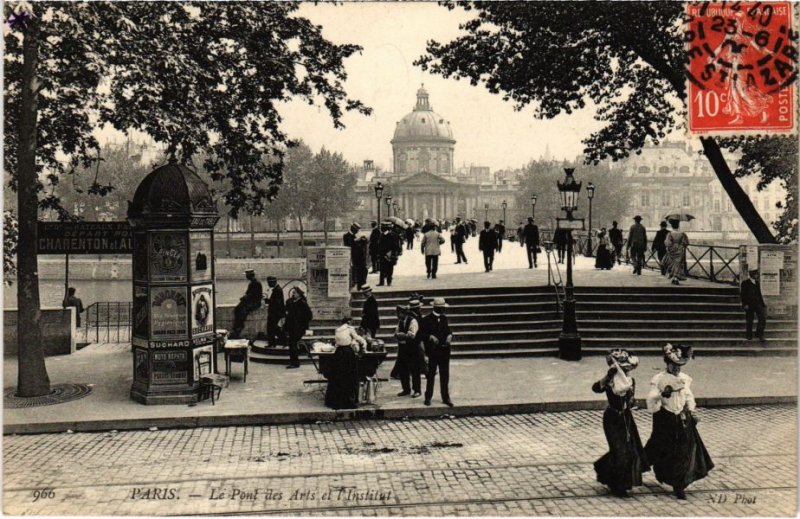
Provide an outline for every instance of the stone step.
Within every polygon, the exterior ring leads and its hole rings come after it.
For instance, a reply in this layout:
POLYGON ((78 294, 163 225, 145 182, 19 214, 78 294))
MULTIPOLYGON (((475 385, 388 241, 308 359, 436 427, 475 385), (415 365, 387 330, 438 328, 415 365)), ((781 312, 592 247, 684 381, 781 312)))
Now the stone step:
MULTIPOLYGON (((612 292, 583 293, 575 292, 576 300, 583 302, 605 302, 626 301, 661 303, 666 302, 695 302, 740 304, 738 294, 672 294, 668 295, 644 291, 640 293, 612 292)), ((500 299, 505 302, 554 302, 556 293, 551 289, 545 292, 505 294, 501 292, 469 295, 452 295, 446 296, 447 303, 451 305, 490 303, 500 299)), ((408 301, 408 297, 395 297, 389 298, 381 296, 377 298, 380 307, 389 307, 393 308, 398 305, 405 305, 408 301)), ((351 308, 361 308, 364 300, 359 298, 351 301, 351 308)), ((423 294, 428 306, 433 297, 423 294)))
MULTIPOLYGON (((543 285, 541 286, 483 287, 473 288, 442 288, 426 287, 422 289, 382 291, 374 293, 378 299, 407 299, 412 293, 422 293, 426 298, 468 295, 475 295, 496 294, 500 295, 542 293, 553 293, 554 287, 543 285)), ((739 292, 738 287, 722 285, 714 286, 678 286, 667 285, 652 287, 615 287, 601 286, 591 287, 583 286, 575 287, 575 294, 613 293, 620 294, 665 294, 686 295, 693 294, 738 296, 739 292)), ((362 301, 364 297, 360 292, 353 292, 353 300, 362 301)))

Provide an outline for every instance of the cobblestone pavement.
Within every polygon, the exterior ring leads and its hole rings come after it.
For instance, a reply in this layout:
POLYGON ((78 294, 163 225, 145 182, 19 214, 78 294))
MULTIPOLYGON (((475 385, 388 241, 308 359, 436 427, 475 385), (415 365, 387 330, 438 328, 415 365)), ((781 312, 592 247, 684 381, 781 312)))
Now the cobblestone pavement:
MULTIPOLYGON (((189 514, 374 515, 660 515, 784 516, 796 514, 797 488, 797 409, 791 405, 701 409, 699 430, 717 466, 707 478, 690 486, 688 501, 679 502, 647 472, 644 486, 635 489, 633 498, 623 501, 609 496, 606 489, 595 481, 592 462, 606 451, 601 411, 592 411, 401 421, 359 421, 264 427, 237 427, 109 433, 60 434, 4 437, 4 512, 8 514, 65 515, 185 515, 189 514)), ((650 436, 650 417, 645 410, 634 412, 644 442, 650 436)))

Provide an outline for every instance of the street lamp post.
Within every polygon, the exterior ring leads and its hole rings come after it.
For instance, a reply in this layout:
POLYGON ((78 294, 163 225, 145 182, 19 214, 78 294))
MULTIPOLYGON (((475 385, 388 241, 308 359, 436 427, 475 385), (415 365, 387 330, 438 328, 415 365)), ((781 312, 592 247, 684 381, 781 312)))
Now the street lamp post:
POLYGON ((378 202, 378 223, 380 226, 381 218, 380 214, 381 210, 381 200, 383 193, 384 188, 381 182, 377 182, 377 183, 374 187, 375 195, 378 202))
POLYGON ((587 191, 589 203, 589 224, 588 229, 587 250, 585 253, 586 257, 593 257, 592 240, 592 201, 594 196, 595 186, 590 181, 587 186, 587 191))
POLYGON ((506 215, 507 203, 504 199, 503 202, 502 201, 501 206, 503 210, 503 223, 505 224, 506 219, 506 215))
POLYGON ((487 203, 485 203, 485 221, 488 221, 488 216, 489 204, 487 203))
POLYGON ((396 201, 392 203, 393 213, 394 216, 396 217, 398 213, 398 210, 399 206, 396 201))
POLYGON ((391 210, 392 199, 392 195, 388 194, 384 199, 384 201, 387 207, 387 217, 392 214, 391 213, 392 209, 391 210))
POLYGON ((532 212, 532 216, 534 219, 535 221, 535 208, 537 197, 536 193, 535 195, 534 193, 531 197, 532 212))
POLYGON ((575 227, 574 222, 578 221, 573 216, 573 212, 577 210, 578 194, 581 188, 581 183, 576 182, 573 176, 574 168, 565 168, 566 177, 563 183, 557 182, 557 186, 562 198, 562 208, 566 213, 566 219, 559 219, 558 223, 568 229, 567 242, 567 279, 565 289, 565 293, 562 331, 559 337, 559 358, 566 360, 581 360, 581 339, 578 332, 575 311, 574 288, 572 278, 572 257, 573 251, 571 230, 575 227))

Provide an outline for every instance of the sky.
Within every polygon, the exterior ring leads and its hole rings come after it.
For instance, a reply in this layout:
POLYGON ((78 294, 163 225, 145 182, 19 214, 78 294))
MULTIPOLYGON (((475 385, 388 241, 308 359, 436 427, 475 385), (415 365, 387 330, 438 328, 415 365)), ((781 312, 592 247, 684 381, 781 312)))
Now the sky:
POLYGON ((349 78, 344 86, 349 95, 363 102, 375 110, 370 117, 350 112, 344 118, 345 130, 335 130, 325 107, 311 107, 298 100, 280 109, 285 119, 283 128, 292 138, 301 138, 316 151, 322 146, 342 153, 349 162, 360 164, 367 158, 386 169, 391 169, 391 140, 397 121, 411 111, 416 101, 416 91, 424 83, 434 111, 449 120, 456 141, 454 165, 489 166, 493 171, 507 167, 521 167, 531 159, 540 157, 548 146, 553 157, 572 159, 583 152, 581 141, 600 126, 592 117, 591 109, 547 120, 535 119, 530 108, 515 113, 512 103, 503 101, 500 95, 490 94, 483 85, 472 86, 467 82, 430 75, 411 63, 425 52, 426 41, 433 39, 444 43, 462 34, 457 26, 475 15, 459 9, 451 11, 434 3, 368 3, 337 5, 304 4, 297 13, 323 27, 323 36, 336 43, 354 43, 363 46, 363 52, 344 61, 349 78))

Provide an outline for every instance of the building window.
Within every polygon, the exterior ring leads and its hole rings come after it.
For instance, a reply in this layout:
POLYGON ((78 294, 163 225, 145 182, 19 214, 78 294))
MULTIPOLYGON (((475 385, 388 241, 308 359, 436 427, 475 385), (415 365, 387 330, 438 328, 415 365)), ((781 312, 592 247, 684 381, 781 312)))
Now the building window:
POLYGON ((661 203, 662 207, 668 207, 670 204, 670 197, 669 193, 665 192, 662 192, 661 199, 661 203))
POLYGON ((642 166, 638 168, 638 172, 641 174, 646 175, 650 173, 650 169, 646 166, 642 166))
POLYGON ((646 207, 649 206, 649 194, 647 193, 642 193, 641 196, 641 205, 642 207, 646 207))
POLYGON ((665 166, 661 166, 658 170, 659 174, 661 174, 665 175, 669 174, 669 167, 665 166))
POLYGON ((682 204, 685 206, 689 206, 691 203, 691 198, 689 194, 685 194, 683 195, 682 204))
POLYGON ((719 200, 715 200, 714 203, 714 211, 716 212, 720 212, 720 202, 719 200))
POLYGON ((689 167, 684 165, 680 167, 680 173, 686 175, 690 174, 690 169, 689 167))

